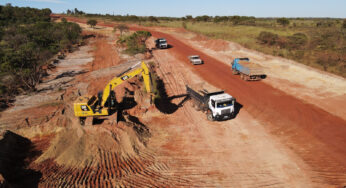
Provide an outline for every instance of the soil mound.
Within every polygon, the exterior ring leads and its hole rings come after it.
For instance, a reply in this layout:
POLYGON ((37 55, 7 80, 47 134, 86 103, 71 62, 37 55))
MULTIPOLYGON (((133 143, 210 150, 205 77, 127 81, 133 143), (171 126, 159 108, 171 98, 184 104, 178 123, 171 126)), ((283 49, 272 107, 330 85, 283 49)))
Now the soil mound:
POLYGON ((144 147, 136 133, 133 124, 125 122, 118 122, 117 127, 107 126, 97 127, 97 124, 92 127, 83 127, 65 130, 58 133, 52 141, 50 146, 36 161, 36 163, 40 163, 46 160, 53 159, 59 165, 74 167, 83 167, 89 164, 95 166, 101 163, 102 151, 107 151, 116 153, 119 155, 130 156, 134 156, 140 149, 144 147))

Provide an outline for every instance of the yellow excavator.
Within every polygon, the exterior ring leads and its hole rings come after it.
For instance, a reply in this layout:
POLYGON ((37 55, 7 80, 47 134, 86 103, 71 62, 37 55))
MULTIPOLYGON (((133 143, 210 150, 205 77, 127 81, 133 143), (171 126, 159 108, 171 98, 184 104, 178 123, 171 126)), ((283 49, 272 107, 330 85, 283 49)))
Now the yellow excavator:
POLYGON ((142 75, 145 87, 147 92, 152 96, 152 86, 151 77, 149 69, 145 63, 141 61, 141 67, 136 69, 135 68, 139 63, 131 67, 116 77, 111 80, 106 86, 103 91, 104 92, 99 92, 97 97, 95 96, 79 96, 74 103, 74 112, 76 117, 79 117, 80 123, 83 126, 87 117, 92 117, 105 116, 109 115, 117 110, 116 107, 117 107, 116 103, 115 93, 113 89, 121 84, 125 81, 130 79, 137 75, 142 75))

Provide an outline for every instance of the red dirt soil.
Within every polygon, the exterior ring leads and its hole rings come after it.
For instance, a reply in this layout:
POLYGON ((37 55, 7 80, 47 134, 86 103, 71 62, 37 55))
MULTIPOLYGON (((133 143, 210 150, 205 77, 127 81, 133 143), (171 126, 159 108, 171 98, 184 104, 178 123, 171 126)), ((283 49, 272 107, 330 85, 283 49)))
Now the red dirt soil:
MULTIPOLYGON (((168 34, 155 31, 150 28, 140 27, 131 27, 132 30, 147 30, 151 32, 154 37, 164 37, 174 47, 167 50, 184 62, 194 70, 198 75, 211 84, 215 86, 223 89, 235 97, 239 103, 243 105, 242 110, 246 110, 254 117, 267 125, 267 130, 278 137, 283 143, 297 153, 313 170, 311 173, 314 182, 328 181, 330 185, 342 185, 346 183, 346 146, 346 122, 342 119, 331 114, 321 108, 308 104, 269 85, 263 82, 246 82, 241 80, 238 76, 232 75, 229 67, 216 59, 195 49, 176 38, 168 34), (193 54, 199 54, 206 63, 202 66, 191 66, 187 60, 187 56, 193 54)), ((67 18, 71 21, 86 22, 75 18, 67 18)), ((100 24, 103 26, 112 26, 115 24, 100 24)))
MULTIPOLYGON (((195 73, 211 84, 226 91, 236 98, 239 103, 243 105, 243 109, 251 113, 255 118, 268 123, 268 128, 273 134, 277 135, 291 148, 296 152, 310 165, 317 171, 321 173, 317 175, 322 177, 343 175, 346 174, 346 123, 344 120, 310 104, 307 104, 302 101, 279 90, 263 82, 246 82, 242 80, 236 75, 232 75, 229 67, 221 62, 199 51, 168 34, 150 30, 150 28, 131 27, 134 30, 149 30, 154 37, 164 37, 173 47, 169 51, 175 54, 176 57, 192 67, 195 73), (198 53, 205 62, 204 66, 193 66, 187 60, 187 56, 198 53), (328 171, 330 174, 324 176, 321 171, 328 171)), ((339 178, 332 180, 337 184, 346 182, 345 176, 339 178)))

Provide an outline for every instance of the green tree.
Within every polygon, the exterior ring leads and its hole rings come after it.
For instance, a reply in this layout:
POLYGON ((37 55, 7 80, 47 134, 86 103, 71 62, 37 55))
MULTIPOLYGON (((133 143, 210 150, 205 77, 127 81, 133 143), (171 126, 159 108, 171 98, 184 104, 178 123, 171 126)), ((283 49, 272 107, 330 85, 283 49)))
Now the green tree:
POLYGON ((186 20, 190 21, 193 20, 193 16, 191 15, 187 15, 185 16, 186 20))
POLYGON ((150 22, 157 22, 158 23, 159 22, 157 18, 153 16, 149 16, 148 19, 150 22))
POLYGON ((208 16, 208 15, 205 15, 201 16, 197 16, 196 19, 195 17, 196 21, 206 22, 210 21, 211 17, 208 16))
POLYGON ((24 7, 0 6, 0 58, 0 98, 17 94, 20 88, 21 91, 33 91, 41 78, 42 74, 41 66, 45 64, 50 58, 60 50, 79 42, 80 38, 81 29, 78 24, 66 22, 55 23, 50 21, 51 9, 42 9, 42 10, 26 7, 24 7), (3 75, 7 76, 4 82, 3 75))
POLYGON ((280 18, 276 20, 278 24, 285 26, 289 25, 290 21, 286 18, 280 18))

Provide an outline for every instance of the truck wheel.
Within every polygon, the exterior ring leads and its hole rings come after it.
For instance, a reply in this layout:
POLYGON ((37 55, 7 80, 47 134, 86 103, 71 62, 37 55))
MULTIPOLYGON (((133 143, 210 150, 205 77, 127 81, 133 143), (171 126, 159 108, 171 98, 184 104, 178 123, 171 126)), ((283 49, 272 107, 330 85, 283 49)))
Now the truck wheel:
POLYGON ((249 80, 249 76, 248 75, 244 75, 244 79, 245 81, 249 80))
POLYGON ((209 109, 207 112, 207 119, 210 121, 214 121, 214 119, 211 111, 209 109))
POLYGON ((233 75, 237 75, 238 73, 238 71, 234 69, 232 69, 232 73, 233 75))

